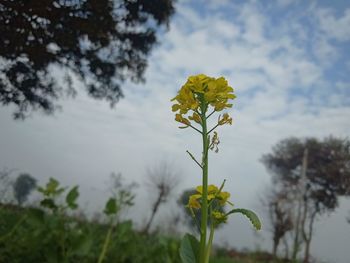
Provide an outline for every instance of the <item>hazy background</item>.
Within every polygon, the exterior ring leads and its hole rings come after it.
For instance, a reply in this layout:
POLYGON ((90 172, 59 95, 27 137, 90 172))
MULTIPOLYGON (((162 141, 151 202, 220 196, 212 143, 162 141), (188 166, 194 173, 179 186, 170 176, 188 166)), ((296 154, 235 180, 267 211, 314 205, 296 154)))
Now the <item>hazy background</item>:
MULTIPOLYGON (((137 191, 136 205, 128 213, 140 226, 148 215, 152 194, 144 187, 146 170, 164 160, 170 162, 182 178, 177 192, 201 183, 200 171, 186 153, 186 149, 200 156, 201 138, 192 130, 180 130, 171 111, 171 100, 189 75, 202 73, 212 76, 225 76, 238 95, 231 113, 234 120, 234 125, 219 128, 221 141, 219 153, 210 155, 210 183, 219 184, 227 178, 226 189, 231 192, 233 201, 237 206, 255 209, 267 221, 266 215, 259 202, 259 197, 269 185, 270 177, 260 161, 262 155, 269 152, 274 144, 285 137, 294 136, 301 137, 310 136, 321 138, 327 136, 348 137, 350 132, 350 3, 346 1, 203 1, 178 1, 169 32, 161 33, 160 44, 153 50, 145 77, 147 83, 138 85, 127 83, 123 86, 125 97, 112 110, 106 103, 95 101, 80 93, 75 100, 67 100, 61 103, 62 110, 53 116, 46 116, 36 113, 24 121, 13 121, 11 107, 0 107, 0 167, 16 168, 18 172, 28 172, 43 184, 51 177, 55 177, 65 185, 80 184, 82 207, 89 211, 102 210, 102 205, 107 198, 107 182, 111 172, 120 172, 128 182, 136 181, 140 186, 137 191)), ((330 262, 349 262, 350 226, 345 220, 350 210, 350 201, 342 199, 337 212, 317 222, 311 252, 316 258, 330 262)), ((217 242, 240 248, 271 248, 267 222, 258 239, 245 219, 237 216, 231 219, 228 225, 218 231, 217 242)), ((176 206, 174 202, 162 208, 162 214, 157 219, 158 223, 173 215, 172 208, 176 206)))

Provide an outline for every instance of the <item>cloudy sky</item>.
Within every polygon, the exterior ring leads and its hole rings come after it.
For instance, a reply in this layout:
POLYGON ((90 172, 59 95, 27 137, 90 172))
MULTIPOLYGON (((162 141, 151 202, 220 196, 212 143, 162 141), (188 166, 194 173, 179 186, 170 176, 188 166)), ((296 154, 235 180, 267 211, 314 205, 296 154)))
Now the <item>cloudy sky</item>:
MULTIPOLYGON (((170 162, 181 178, 178 191, 200 184, 200 173, 195 164, 186 154, 187 149, 199 157, 201 138, 191 130, 180 130, 170 109, 170 100, 190 75, 202 73, 215 77, 225 76, 238 96, 230 113, 234 119, 234 125, 220 128, 219 134, 221 141, 219 153, 210 155, 210 183, 220 184, 226 178, 226 190, 232 192, 232 200, 237 206, 255 209, 264 218, 265 226, 258 240, 246 220, 237 216, 217 235, 218 243, 228 242, 231 246, 270 249, 270 241, 267 218, 259 203, 259 196, 269 185, 270 177, 259 160, 264 153, 268 153, 276 142, 290 136, 323 138, 330 135, 345 137, 350 135, 350 3, 345 0, 322 1, 281 0, 277 1, 177 1, 176 14, 170 24, 170 31, 160 35, 160 43, 153 51, 146 74, 146 83, 141 85, 127 83, 123 88, 126 97, 112 109, 103 102, 93 101, 80 92, 76 99, 61 102, 62 110, 53 116, 33 115, 23 122, 12 121, 12 108, 0 108, 0 167, 16 168, 18 172, 29 172, 43 183, 50 177, 55 177, 66 185, 80 184, 82 193, 83 207, 99 206, 107 197, 106 189, 110 172, 120 172, 128 182, 134 181, 139 184, 136 206, 129 213, 140 224, 145 220, 152 194, 144 185, 146 169, 165 161, 170 162)), ((350 213, 350 202, 342 199, 337 212, 318 221, 311 253, 319 259, 345 263, 349 257, 350 227, 344 218, 350 213)), ((163 217, 172 216, 169 207, 163 209, 163 217)))

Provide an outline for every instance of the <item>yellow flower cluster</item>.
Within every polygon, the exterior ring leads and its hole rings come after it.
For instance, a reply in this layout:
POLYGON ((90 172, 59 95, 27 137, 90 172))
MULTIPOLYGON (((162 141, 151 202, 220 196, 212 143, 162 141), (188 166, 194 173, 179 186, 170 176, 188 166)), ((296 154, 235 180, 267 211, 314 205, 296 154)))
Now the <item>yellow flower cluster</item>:
POLYGON ((218 211, 213 211, 212 213, 213 219, 214 219, 216 224, 222 223, 226 223, 228 218, 228 216, 224 213, 218 211))
MULTIPOLYGON (((214 185, 208 185, 208 191, 207 200, 210 201, 214 199, 216 199, 221 206, 223 206, 227 203, 231 203, 228 200, 230 196, 230 193, 220 191, 218 187, 214 185)), ((197 186, 196 189, 197 193, 189 197, 188 207, 197 209, 201 208, 201 205, 199 201, 202 198, 203 188, 202 186, 197 186)))
MULTIPOLYGON (((231 108, 233 106, 228 102, 236 97, 233 93, 233 88, 229 86, 225 78, 222 77, 216 78, 209 77, 203 74, 192 76, 190 76, 187 81, 178 92, 177 96, 171 100, 176 102, 172 106, 172 111, 177 112, 175 120, 188 126, 190 125, 190 119, 200 124, 201 122, 201 113, 204 117, 209 105, 217 112, 221 111, 227 108, 231 108), (187 118, 183 116, 190 111, 193 111, 193 115, 191 115, 187 118)), ((220 125, 227 123, 231 124, 232 120, 227 113, 224 115, 220 125)))

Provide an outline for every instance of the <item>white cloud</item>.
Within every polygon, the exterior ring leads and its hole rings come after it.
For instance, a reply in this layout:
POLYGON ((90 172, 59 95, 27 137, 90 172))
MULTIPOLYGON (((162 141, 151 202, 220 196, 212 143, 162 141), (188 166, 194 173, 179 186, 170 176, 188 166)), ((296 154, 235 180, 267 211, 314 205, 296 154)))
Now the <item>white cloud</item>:
MULTIPOLYGON (((188 8, 181 6, 178 19, 172 24, 172 29, 163 41, 168 48, 158 50, 154 55, 158 61, 167 66, 160 69, 167 76, 178 72, 182 73, 182 78, 188 75, 202 72, 213 75, 220 75, 224 73, 228 76, 233 76, 232 81, 238 92, 255 88, 279 90, 286 90, 294 87, 307 88, 318 83, 322 75, 322 68, 309 58, 306 50, 295 44, 292 35, 285 34, 285 28, 280 35, 274 35, 268 38, 264 36, 269 24, 267 17, 264 17, 254 5, 249 3, 242 6, 237 13, 242 13, 237 19, 231 18, 224 19, 222 14, 206 16, 202 15, 201 21, 191 12, 182 12, 188 8), (182 26, 190 23, 193 19, 197 21, 189 32, 187 27, 182 26)), ((281 96, 288 96, 284 93, 279 91, 281 96)), ((235 18, 235 13, 231 16, 235 18)))
POLYGON ((266 28, 266 20, 265 18, 254 5, 250 4, 245 4, 240 11, 240 15, 238 19, 238 21, 243 23, 243 32, 242 36, 244 40, 251 44, 259 44, 265 41, 264 33, 266 28))
POLYGON ((344 14, 338 17, 337 17, 335 13, 332 9, 328 8, 319 8, 316 12, 316 13, 321 30, 330 38, 340 41, 349 41, 350 39, 350 7, 345 10, 344 9, 344 14))
POLYGON ((316 37, 313 46, 313 51, 316 56, 318 59, 320 61, 325 65, 330 67, 339 56, 339 53, 336 47, 330 43, 330 41, 324 36, 322 35, 317 38, 316 37))

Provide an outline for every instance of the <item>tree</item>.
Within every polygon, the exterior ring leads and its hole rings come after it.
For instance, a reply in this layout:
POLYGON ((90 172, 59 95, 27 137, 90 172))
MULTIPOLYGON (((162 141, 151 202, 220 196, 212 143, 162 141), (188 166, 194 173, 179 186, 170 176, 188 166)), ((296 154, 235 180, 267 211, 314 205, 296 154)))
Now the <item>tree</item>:
MULTIPOLYGON (((290 201, 290 197, 287 192, 282 191, 278 191, 274 189, 269 189, 269 192, 266 193, 261 201, 264 206, 267 207, 269 218, 272 225, 272 229, 271 230, 273 238, 272 237, 273 243, 273 247, 272 252, 275 257, 277 252, 280 242, 286 240, 286 234, 293 229, 293 225, 290 201)), ((288 247, 286 247, 286 253, 285 257, 288 258, 288 247)))
POLYGON ((16 199, 18 204, 21 205, 26 201, 29 195, 36 185, 36 179, 34 178, 29 174, 24 173, 19 175, 13 185, 14 194, 15 198, 16 199))
POLYGON ((155 193, 156 197, 155 201, 153 203, 150 217, 143 231, 146 233, 148 233, 155 216, 159 209, 161 204, 168 202, 170 196, 175 190, 179 183, 179 175, 167 162, 163 161, 157 166, 152 167, 147 170, 147 184, 151 192, 155 193))
POLYGON ((156 33, 159 26, 168 25, 169 20, 174 11, 173 0, 133 0, 44 0, 40 1, 30 0, 26 1, 0 0, 0 39, 2 44, 0 51, 0 103, 4 105, 15 105, 14 118, 25 118, 27 113, 36 110, 41 110, 48 114, 53 112, 58 107, 56 101, 63 96, 77 94, 73 85, 78 80, 92 98, 106 100, 113 106, 123 95, 120 86, 127 79, 136 82, 144 81, 143 74, 147 65, 147 57, 157 41, 156 33))
POLYGON ((298 250, 299 236, 302 236, 305 246, 304 262, 308 262, 313 231, 313 227, 316 217, 328 212, 331 212, 338 207, 338 196, 348 196, 350 192, 350 141, 345 139, 340 139, 332 137, 328 137, 321 141, 314 138, 301 139, 291 138, 283 140, 274 147, 271 153, 263 156, 262 160, 266 167, 273 175, 273 183, 283 191, 295 194, 294 202, 296 209, 296 220, 294 220, 295 228, 294 259, 298 250))

